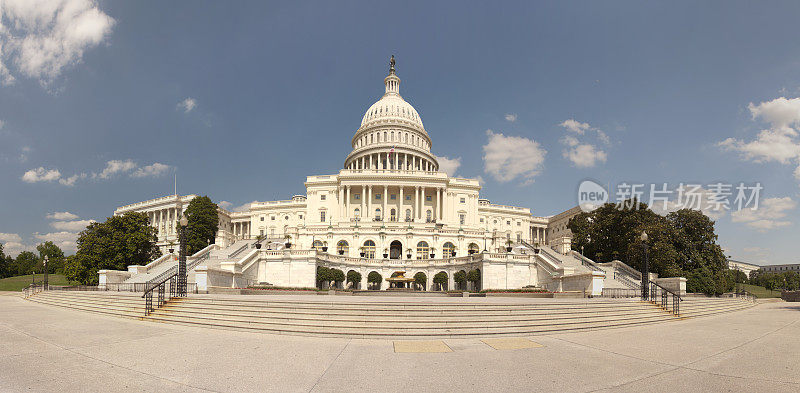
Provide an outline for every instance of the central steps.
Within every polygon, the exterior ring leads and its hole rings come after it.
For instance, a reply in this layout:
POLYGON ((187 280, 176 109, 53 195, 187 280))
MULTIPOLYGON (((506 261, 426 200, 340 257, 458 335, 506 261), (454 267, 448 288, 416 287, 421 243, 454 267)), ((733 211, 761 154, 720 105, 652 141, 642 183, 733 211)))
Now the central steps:
POLYGON ((138 293, 47 291, 28 297, 30 301, 80 310, 157 322, 282 334, 366 338, 437 338, 536 334, 650 324, 735 311, 750 307, 755 303, 737 299, 688 298, 681 302, 681 314, 679 318, 648 302, 625 299, 580 299, 560 301, 503 302, 495 300, 467 299, 463 301, 433 301, 423 302, 416 298, 400 301, 355 301, 338 298, 334 301, 321 299, 307 300, 278 299, 258 296, 226 297, 203 295, 174 299, 148 316, 144 316, 144 301, 138 293))

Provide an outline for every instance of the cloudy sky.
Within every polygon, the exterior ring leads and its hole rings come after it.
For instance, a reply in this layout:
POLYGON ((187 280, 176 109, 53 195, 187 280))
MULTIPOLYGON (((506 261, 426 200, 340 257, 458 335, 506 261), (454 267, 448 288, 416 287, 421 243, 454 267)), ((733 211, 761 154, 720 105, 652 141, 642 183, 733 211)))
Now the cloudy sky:
POLYGON ((733 257, 758 263, 800 262, 793 252, 800 222, 800 42, 795 33, 799 2, 561 2, 483 3, 447 2, 271 2, 35 0, 0 0, 0 240, 12 255, 49 238, 73 252, 75 235, 92 220, 102 220, 120 205, 171 194, 176 174, 180 193, 206 194, 231 209, 254 200, 285 199, 302 192, 305 175, 334 173, 341 167, 364 111, 382 94, 389 55, 395 54, 402 95, 419 111, 444 169, 459 176, 480 178, 484 196, 496 203, 529 206, 536 215, 551 215, 576 205, 578 184, 587 178, 612 187, 612 199, 620 184, 695 185, 704 193, 721 184, 736 184, 761 185, 758 210, 713 212, 722 244, 733 257))

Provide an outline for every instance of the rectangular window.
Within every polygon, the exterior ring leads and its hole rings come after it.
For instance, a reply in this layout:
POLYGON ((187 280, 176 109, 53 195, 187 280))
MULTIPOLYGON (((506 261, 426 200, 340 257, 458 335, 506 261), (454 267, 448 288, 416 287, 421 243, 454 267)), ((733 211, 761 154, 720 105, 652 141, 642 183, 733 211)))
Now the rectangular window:
POLYGON ((325 211, 321 211, 320 214, 320 220, 321 222, 325 222, 326 220, 326 213, 325 211))
POLYGON ((275 220, 275 216, 271 216, 271 220, 274 221, 275 220))
POLYGON ((465 202, 465 198, 461 197, 463 198, 460 198, 460 203, 464 204, 465 202))
POLYGON ((507 220, 507 225, 511 225, 509 220, 508 222, 507 220))
POLYGON ((260 218, 260 221, 264 221, 264 217, 262 215, 260 218))
POLYGON ((396 194, 391 194, 390 196, 390 200, 396 200, 396 194))
POLYGON ((360 194, 354 194, 354 199, 356 200, 360 200, 360 194))
POLYGON ((432 197, 430 196, 426 196, 426 201, 431 201, 432 199, 432 197))
POLYGON ((411 200, 411 196, 409 195, 408 195, 404 198, 407 200, 411 200))
POLYGON ((326 194, 325 196, 324 194, 320 196, 320 200, 325 201, 326 199, 326 194))
POLYGON ((377 200, 381 200, 381 195, 380 193, 376 193, 375 195, 375 199, 377 200))
POLYGON ((459 214, 459 220, 461 225, 464 225, 465 223, 465 214, 459 214))
POLYGON ((480 223, 484 223, 484 218, 480 218, 480 223))

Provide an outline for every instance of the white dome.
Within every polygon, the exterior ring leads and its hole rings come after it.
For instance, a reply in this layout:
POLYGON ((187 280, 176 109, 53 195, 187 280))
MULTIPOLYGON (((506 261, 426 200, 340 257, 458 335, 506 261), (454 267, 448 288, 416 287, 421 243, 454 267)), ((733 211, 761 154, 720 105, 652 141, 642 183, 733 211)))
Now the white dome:
POLYGON ((424 127, 418 112, 398 94, 386 94, 380 100, 376 102, 368 109, 363 117, 361 125, 362 128, 369 123, 383 121, 409 122, 424 132, 424 127))

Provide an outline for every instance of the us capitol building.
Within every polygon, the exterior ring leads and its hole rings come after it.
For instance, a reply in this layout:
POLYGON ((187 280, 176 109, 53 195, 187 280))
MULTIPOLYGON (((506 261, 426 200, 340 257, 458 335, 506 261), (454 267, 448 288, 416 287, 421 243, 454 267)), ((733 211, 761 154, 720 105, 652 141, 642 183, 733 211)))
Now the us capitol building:
MULTIPOLYGON (((351 141, 352 149, 337 174, 308 176, 305 181, 306 195, 297 195, 288 200, 251 203, 248 211, 234 212, 219 208, 219 229, 215 243, 189 258, 189 282, 196 282, 200 290, 212 290, 216 287, 237 288, 258 284, 292 287, 314 287, 317 265, 360 272, 363 281, 352 286, 365 289, 369 272, 379 272, 383 278, 380 288, 385 290, 393 273, 403 271, 408 278, 422 271, 427 277, 426 290, 433 290, 432 279, 437 272, 448 274, 448 289, 454 289, 453 273, 478 269, 481 277, 478 289, 508 289, 534 286, 555 290, 585 290, 597 294, 606 286, 615 284, 602 269, 570 249, 571 234, 566 227, 568 219, 580 211, 577 207, 552 217, 535 217, 528 208, 493 204, 480 197, 478 180, 453 177, 439 171, 439 162, 431 151, 432 141, 417 111, 400 94, 400 82, 392 56, 389 74, 384 78, 385 92, 366 112, 351 141)), ((165 255, 145 266, 130 266, 127 271, 100 271, 100 283, 151 281, 174 265, 175 255, 168 252, 171 243, 177 244, 177 221, 194 195, 173 195, 119 207, 114 213, 145 212, 158 232, 158 244, 165 255)))

